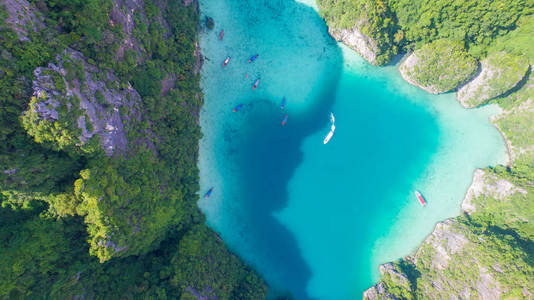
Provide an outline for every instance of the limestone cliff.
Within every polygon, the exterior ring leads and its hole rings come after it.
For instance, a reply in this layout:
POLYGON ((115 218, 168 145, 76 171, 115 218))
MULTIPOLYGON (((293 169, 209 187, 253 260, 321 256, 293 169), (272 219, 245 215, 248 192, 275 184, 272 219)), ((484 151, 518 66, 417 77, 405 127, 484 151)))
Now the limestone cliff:
MULTIPOLYGON (((141 122, 143 118, 141 112, 141 99, 138 93, 130 85, 120 86, 117 77, 110 71, 102 71, 95 66, 87 63, 87 59, 79 52, 67 48, 62 54, 58 55, 55 63, 49 63, 48 67, 39 67, 34 71, 35 77, 33 84, 34 97, 30 106, 30 110, 26 111, 23 119, 29 134, 35 136, 39 139, 54 143, 54 149, 64 149, 68 147, 78 147, 86 151, 95 151, 86 144, 94 137, 98 137, 100 145, 106 154, 110 156, 115 152, 126 153, 128 141, 126 137, 128 124, 141 122)), ((152 144, 149 140, 145 140, 146 147, 153 148, 152 144)))
MULTIPOLYGON (((506 298, 523 299, 534 299, 534 269, 530 263, 531 239, 534 234, 534 225, 530 222, 534 217, 534 188, 528 177, 528 169, 523 167, 515 171, 517 175, 511 176, 509 167, 500 166, 475 171, 472 184, 469 188, 462 204, 464 214, 437 224, 433 231, 412 256, 393 263, 393 267, 381 267, 381 281, 364 293, 364 299, 500 299, 506 298), (408 279, 409 284, 390 278, 399 278, 399 271, 408 279)), ((531 162, 534 156, 534 129, 531 125, 534 115, 534 79, 530 78, 520 90, 504 98, 504 111, 493 120, 494 124, 499 127, 510 148, 511 161, 510 166, 516 163, 523 166, 531 162), (514 103, 513 107, 506 103, 514 103)))
POLYGON ((445 39, 441 39, 425 45, 408 56, 399 67, 399 71, 402 77, 410 83, 417 86, 430 93, 437 94, 447 92, 455 89, 470 79, 475 73, 477 69, 477 64, 475 60, 469 56, 463 47, 457 43, 445 39))
POLYGON ((377 56, 379 52, 379 49, 377 45, 377 41, 364 34, 360 31, 359 26, 355 26, 351 29, 342 29, 333 27, 329 27, 328 31, 332 37, 338 41, 343 43, 354 50, 370 63, 377 66, 377 56))
POLYGON ((25 41, 29 40, 28 35, 28 31, 37 31, 44 27, 43 19, 39 11, 35 7, 34 3, 30 4, 27 0, 0 0, 0 8, 3 4, 8 14, 8 16, 5 22, 10 25, 18 36, 20 41, 25 41))
POLYGON ((325 20, 328 26, 328 31, 332 37, 338 41, 343 43, 354 50, 370 63, 374 65, 383 65, 389 63, 398 50, 395 44, 394 39, 398 29, 395 23, 391 22, 392 14, 390 7, 381 1, 372 1, 368 0, 350 1, 319 0, 318 5, 320 9, 320 14, 325 20))
POLYGON ((496 52, 481 61, 481 69, 477 76, 458 90, 457 95, 458 101, 465 107, 470 108, 475 107, 484 103, 491 99, 498 97, 515 88, 523 81, 529 71, 529 65, 526 58, 512 55, 502 52, 496 52))

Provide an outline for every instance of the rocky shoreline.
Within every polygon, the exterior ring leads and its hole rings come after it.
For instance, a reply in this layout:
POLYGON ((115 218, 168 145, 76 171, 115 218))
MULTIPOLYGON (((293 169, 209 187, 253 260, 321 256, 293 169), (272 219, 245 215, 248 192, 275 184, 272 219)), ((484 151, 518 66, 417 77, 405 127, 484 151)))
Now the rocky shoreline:
MULTIPOLYGON (((448 293, 446 286, 454 284, 446 274, 450 263, 459 263, 458 256, 470 253, 467 259, 476 265, 478 258, 471 250, 473 243, 473 233, 460 221, 456 218, 451 218, 436 224, 433 230, 424 240, 414 254, 402 259, 412 265, 421 264, 426 268, 431 269, 436 276, 423 278, 429 282, 423 293, 426 296, 434 295, 437 300, 448 293)), ((509 182, 478 168, 474 173, 472 183, 467 192, 461 205, 462 209, 469 216, 477 210, 474 199, 483 195, 488 195, 502 201, 516 193, 526 195, 527 191, 509 182)), ((380 266, 381 280, 364 292, 363 299, 399 299, 397 294, 390 293, 392 286, 401 287, 408 293, 413 293, 412 284, 407 274, 399 268, 398 263, 385 263, 380 266)), ((500 266, 495 265, 492 270, 479 266, 478 274, 474 276, 474 281, 473 287, 457 287, 463 289, 458 291, 460 298, 467 299, 478 294, 483 299, 499 299, 507 290, 496 281, 494 277, 496 272, 503 273, 500 266)), ((527 297, 532 296, 526 290, 522 295, 527 297)))
POLYGON ((371 38, 365 35, 359 30, 357 26, 355 26, 350 30, 346 29, 342 29, 329 27, 328 30, 329 33, 336 41, 341 42, 349 47, 355 51, 371 64, 376 66, 377 62, 377 55, 378 49, 377 42, 371 38))
MULTIPOLYGON (((472 72, 467 79, 459 80, 452 90, 456 93, 456 98, 464 108, 474 108, 484 104, 490 100, 505 95, 526 82, 532 67, 527 65, 527 69, 520 65, 512 71, 501 66, 490 57, 483 60, 480 64, 477 72, 472 72), (505 82, 499 82, 498 88, 493 88, 497 79, 505 82)), ((455 255, 461 255, 464 247, 474 247, 472 242, 466 237, 474 234, 454 217, 436 224, 432 232, 424 240, 414 254, 404 258, 405 262, 414 265, 424 263, 424 257, 431 257, 429 266, 425 266, 440 274, 446 270, 449 260, 455 255)), ((526 195, 527 191, 502 178, 481 169, 474 170, 472 182, 466 193, 461 205, 462 211, 469 216, 478 209, 474 199, 482 196, 504 201, 516 193, 526 195)), ((387 263, 380 266, 381 280, 363 293, 364 299, 399 299, 399 286, 401 298, 404 292, 408 294, 413 294, 412 285, 408 275, 399 269, 398 263, 387 263), (392 295, 391 288, 396 292, 392 295)), ((499 265, 490 270, 479 265, 477 275, 473 277, 471 286, 457 287, 463 290, 457 290, 461 299, 476 296, 486 299, 496 299, 509 292, 509 288, 501 286, 494 277, 501 273, 499 265)), ((377 42, 362 34, 357 30, 333 30, 329 28, 329 32, 333 38, 345 44, 357 52, 371 64, 376 65, 377 49, 377 42)), ((421 63, 416 51, 405 56, 401 61, 398 70, 404 80, 432 94, 444 93, 451 89, 440 89, 432 85, 425 85, 418 82, 414 78, 414 73, 417 65, 421 63)), ((443 296, 450 292, 448 285, 454 283, 449 280, 446 275, 438 276, 436 281, 431 281, 429 287, 425 287, 423 293, 429 296, 433 293, 443 296)), ((512 167, 515 159, 512 143, 498 123, 508 112, 504 111, 490 120, 501 134, 506 145, 508 157, 508 167, 512 167)), ((532 296, 528 290, 523 289, 522 296, 527 298, 532 296)), ((510 55, 504 53, 497 53, 492 56, 499 58, 510 55)), ((472 262, 478 265, 477 258, 469 258, 472 262)))

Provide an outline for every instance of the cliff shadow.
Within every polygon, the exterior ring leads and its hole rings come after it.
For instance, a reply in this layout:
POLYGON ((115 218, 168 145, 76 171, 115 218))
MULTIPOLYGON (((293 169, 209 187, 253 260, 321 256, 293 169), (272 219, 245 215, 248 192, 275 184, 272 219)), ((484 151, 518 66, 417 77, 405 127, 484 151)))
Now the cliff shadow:
MULTIPOLYGON (((238 122, 231 120, 225 124, 224 143, 226 160, 236 172, 225 174, 223 169, 223 176, 230 175, 237 178, 224 178, 230 182, 238 182, 239 186, 232 186, 232 200, 227 199, 224 201, 238 201, 240 211, 233 216, 233 221, 241 227, 240 240, 254 252, 255 261, 248 262, 262 274, 262 266, 268 266, 271 273, 266 275, 270 288, 269 298, 286 297, 290 294, 296 299, 310 299, 306 291, 307 285, 312 275, 309 267, 302 257, 299 246, 292 233, 274 217, 274 213, 284 209, 289 199, 287 186, 295 171, 304 158, 300 149, 304 139, 315 132, 326 128, 329 121, 329 114, 336 97, 335 92, 343 66, 342 50, 331 41, 323 22, 322 31, 317 33, 326 41, 320 50, 316 49, 312 54, 306 53, 306 49, 288 49, 286 60, 299 59, 299 55, 307 55, 305 61, 323 65, 322 72, 317 75, 312 95, 300 95, 308 103, 304 111, 291 111, 292 99, 288 99, 285 110, 280 109, 280 99, 256 98, 251 93, 248 102, 240 112, 242 119, 238 122), (288 120, 285 126, 281 124, 284 114, 288 114, 288 120), (276 277, 271 283, 268 277, 276 277)), ((274 1, 262 8, 274 18, 281 22, 290 14, 295 14, 318 17, 316 10, 301 3, 286 1, 274 1)), ((262 6, 263 1, 243 1, 239 6, 258 4, 262 6)), ((290 81, 300 77, 289 74, 278 74, 290 81)), ((233 251, 240 252, 239 246, 229 244, 233 251)), ((296 80, 293 84, 310 84, 296 80)), ((254 20, 262 19, 256 15, 250 18, 254 20)), ((281 26, 301 26, 296 24, 288 25, 281 26)))

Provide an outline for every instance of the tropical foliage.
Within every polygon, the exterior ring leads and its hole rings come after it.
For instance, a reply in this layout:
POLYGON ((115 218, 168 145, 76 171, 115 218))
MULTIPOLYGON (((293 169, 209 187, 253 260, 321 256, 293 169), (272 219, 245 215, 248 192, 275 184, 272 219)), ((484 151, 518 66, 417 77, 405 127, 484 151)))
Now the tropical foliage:
MULTIPOLYGON (((534 33, 534 1, 522 0, 500 1, 455 0, 451 1, 392 0, 375 2, 375 6, 386 6, 382 15, 374 14, 366 0, 319 0, 319 7, 329 26, 348 28, 355 26, 365 31, 370 38, 379 40, 377 44, 392 45, 389 49, 379 47, 377 55, 387 58, 394 45, 401 51, 414 54, 400 66, 406 78, 432 92, 443 92, 457 88, 474 75, 480 59, 490 70, 482 73, 485 77, 475 84, 466 104, 477 106, 489 102, 499 104, 505 111, 493 120, 508 141, 509 154, 512 160, 508 166, 498 166, 484 169, 484 184, 470 202, 475 211, 446 221, 441 233, 429 237, 414 255, 393 264, 393 269, 383 273, 378 285, 384 297, 409 299, 448 298, 463 295, 468 298, 529 298, 534 290, 533 248, 534 232, 532 225, 534 218, 534 133, 532 123, 534 119, 534 80, 530 69, 534 59, 532 40, 534 33), (387 36, 372 34, 384 27, 388 23, 387 36)), ((378 64, 389 62, 382 60, 378 64)))
POLYGON ((430 90, 435 93, 441 93, 449 91, 468 81, 474 74, 477 70, 478 66, 476 61, 468 55, 464 48, 459 44, 446 39, 441 39, 425 45, 413 53, 412 62, 407 61, 399 68, 405 75, 417 84, 430 90))
MULTIPOLYGON (((531 26, 527 20, 523 20, 521 16, 531 15, 534 11, 534 2, 525 0, 497 1, 457 0, 453 1, 389 0, 385 1, 353 0, 318 0, 321 13, 329 26, 348 28, 355 26, 362 28, 365 33, 380 44, 378 55, 391 58, 391 54, 395 54, 397 50, 408 52, 421 48, 425 44, 440 39, 447 39, 461 43, 475 58, 481 58, 485 56, 490 45, 496 40, 507 35, 519 26, 531 26)), ((517 38, 513 45, 507 47, 521 47, 525 48, 528 43, 521 43, 517 38)), ((376 61, 379 65, 387 63, 390 59, 376 61)), ((511 42, 511 37, 503 39, 511 42)))
MULTIPOLYGON (((22 14, 30 12, 43 24, 25 24, 22 38, 6 21, 8 10, 0 9, 0 239, 0 251, 0 298, 22 299, 49 298, 58 299, 77 298, 116 299, 121 298, 186 299, 194 295, 239 299, 263 299, 267 288, 260 277, 229 252, 213 231, 207 228, 196 204, 199 189, 197 164, 198 142, 201 135, 197 121, 202 101, 195 55, 199 19, 196 4, 186 6, 180 1, 137 1, 133 14, 134 27, 126 31, 120 22, 128 11, 119 1, 103 0, 73 1, 32 1, 22 14), (68 85, 74 86, 104 109, 103 113, 120 112, 127 140, 126 147, 109 155, 102 148, 98 133, 85 143, 81 142, 79 122, 83 119, 89 132, 96 128, 85 113, 80 100, 68 93, 68 85), (57 120, 44 118, 36 112, 36 104, 49 96, 59 101, 57 120), (53 95, 33 95, 32 83, 37 68, 44 71, 53 95), (129 100, 137 91, 142 100, 134 105, 113 106, 108 99, 110 91, 116 91, 129 100), (67 59, 65 52, 81 51, 84 59, 67 59), (54 71, 55 66, 61 59, 65 72, 54 71), (99 87, 91 94, 88 79, 99 87)), ((16 20, 31 20, 21 15, 16 20)))

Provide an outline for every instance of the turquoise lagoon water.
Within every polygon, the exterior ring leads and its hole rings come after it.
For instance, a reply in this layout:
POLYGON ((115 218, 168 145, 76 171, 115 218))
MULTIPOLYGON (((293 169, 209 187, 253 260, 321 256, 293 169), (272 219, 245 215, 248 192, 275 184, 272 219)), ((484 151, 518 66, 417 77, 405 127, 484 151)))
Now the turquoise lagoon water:
POLYGON ((456 215, 475 168, 507 162, 505 146, 497 130, 491 126, 488 118, 499 110, 491 106, 475 110, 462 110, 452 94, 433 96, 401 80, 395 66, 380 68, 370 66, 352 51, 336 43, 327 34, 326 27, 314 8, 307 4, 288 0, 201 0, 201 12, 215 19, 215 30, 202 33, 201 47, 206 59, 201 75, 206 101, 200 116, 204 135, 200 145, 201 192, 214 187, 212 196, 199 202, 210 226, 218 231, 229 247, 262 274, 269 284, 271 296, 291 294, 297 299, 355 299, 378 278, 378 264, 410 254, 431 231, 436 222, 456 215), (321 142, 329 129, 329 114, 332 110, 336 117, 336 133, 328 145, 321 142), (421 190, 429 202, 426 208, 421 207, 413 195, 415 189, 421 190), (247 59, 256 52, 260 56, 253 64, 247 63, 247 59), (227 55, 233 57, 227 68, 220 65, 227 55), (258 89, 251 91, 252 83, 261 77, 258 89), (232 114, 232 107, 242 103, 244 108, 232 114), (280 100, 286 96, 286 109, 280 110, 280 100), (217 39, 220 29, 225 31, 223 42, 217 39), (289 119, 285 127, 280 124, 286 113, 289 119))

